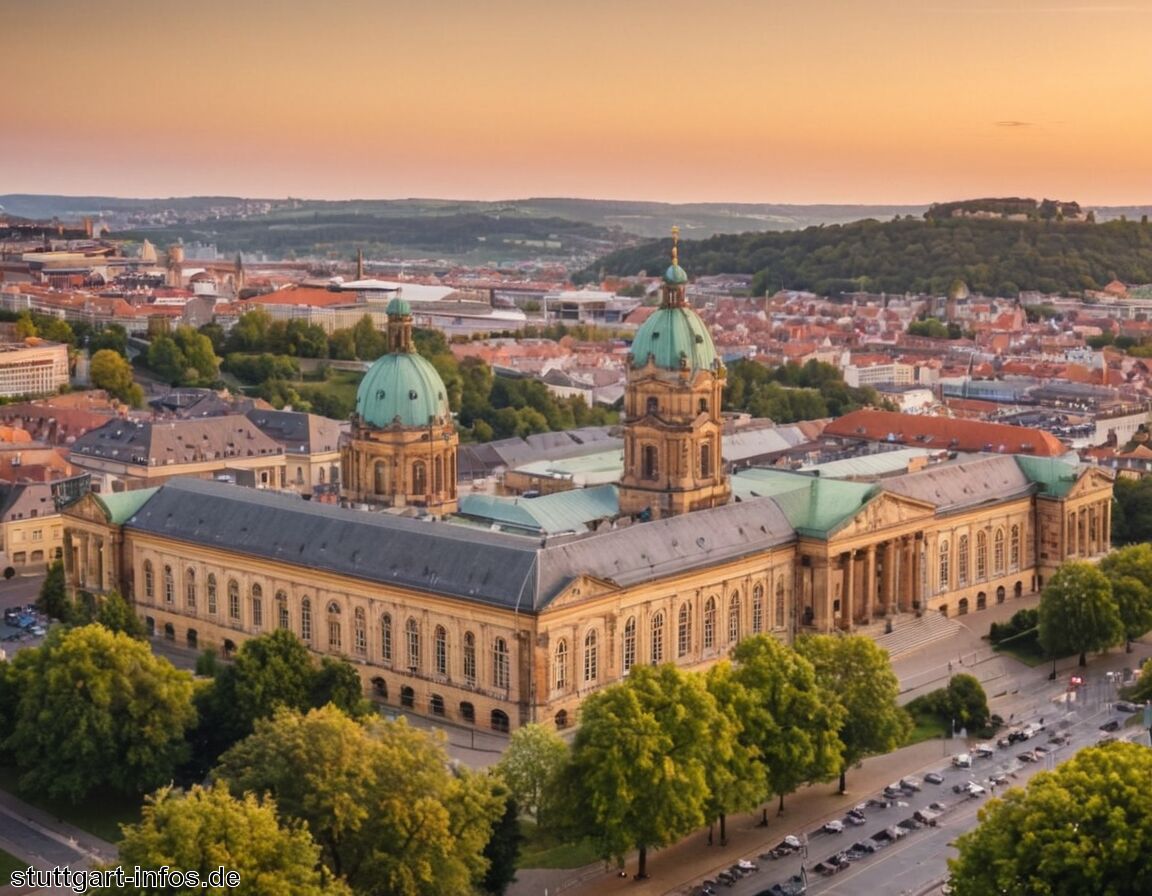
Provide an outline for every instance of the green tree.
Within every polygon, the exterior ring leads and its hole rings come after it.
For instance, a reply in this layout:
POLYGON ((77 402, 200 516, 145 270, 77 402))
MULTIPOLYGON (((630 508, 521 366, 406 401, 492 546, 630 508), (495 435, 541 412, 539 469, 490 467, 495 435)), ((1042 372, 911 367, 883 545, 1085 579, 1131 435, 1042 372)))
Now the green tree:
POLYGON ((785 796, 801 784, 831 779, 842 769, 843 746, 837 733, 843 726, 844 710, 834 695, 827 693, 819 686, 813 666, 807 659, 773 637, 758 635, 740 642, 732 653, 736 680, 748 691, 748 704, 741 719, 758 748, 766 770, 770 793, 778 794, 781 812, 785 796))
POLYGON ((512 799, 526 812, 534 816, 540 824, 546 825, 551 800, 555 800, 557 805, 563 805, 564 795, 556 793, 557 782, 570 753, 568 746, 553 729, 538 723, 531 723, 517 728, 495 769, 508 787, 512 799))
POLYGON ((584 703, 569 765, 564 773, 574 831, 594 839, 604 859, 620 859, 634 847, 639 853, 638 877, 646 877, 647 848, 667 845, 707 821, 709 765, 732 746, 731 731, 699 676, 690 675, 669 664, 658 666, 633 666, 625 682, 592 694, 584 703))
POLYGON ((90 364, 90 376, 93 386, 104 390, 114 397, 134 407, 140 407, 143 403, 143 389, 134 381, 132 367, 124 356, 111 349, 101 349, 92 356, 90 364))
POLYGON ((175 768, 186 757, 185 732, 195 722, 191 676, 152 654, 147 644, 95 624, 73 629, 54 628, 40 649, 20 651, 12 662, 10 680, 19 694, 13 730, 4 743, 19 769, 21 786, 51 796, 78 799, 101 788, 124 794, 140 794, 170 780, 175 768))
POLYGON ((503 814, 493 827, 491 836, 484 849, 484 856, 488 863, 488 868, 481 885, 484 892, 493 896, 503 896, 510 884, 514 882, 523 837, 519 825, 519 810, 516 802, 510 795, 505 797, 504 810, 503 814))
POLYGON ((214 353, 210 338, 189 326, 179 326, 175 335, 175 341, 181 352, 186 366, 181 384, 208 386, 217 380, 219 373, 219 360, 214 353))
POLYGON ((136 639, 143 639, 147 636, 144 625, 128 603, 116 590, 103 595, 99 601, 94 621, 113 632, 120 632, 136 639))
POLYGON ((1100 570, 1111 580, 1113 595, 1125 630, 1126 648, 1130 653, 1132 640, 1137 639, 1152 629, 1152 545, 1141 543, 1114 550, 1101 561, 1100 570))
POLYGON ((146 799, 140 823, 125 826, 118 850, 121 865, 156 869, 164 866, 197 873, 202 882, 206 882, 210 873, 222 867, 239 873, 240 883, 238 887, 140 887, 105 891, 143 896, 159 896, 233 893, 242 896, 348 896, 352 891, 320 864, 320 850, 303 825, 296 823, 281 824, 277 817, 275 801, 250 794, 236 799, 221 782, 209 788, 193 786, 187 793, 167 786, 146 799))
POLYGON ((955 896, 985 896, 998 893, 1046 894, 1050 896, 1080 896, 1091 893, 1112 896, 1138 896, 1152 891, 1152 865, 1147 860, 1152 844, 1152 750, 1124 741, 1082 750, 1052 771, 1038 773, 1025 788, 1010 788, 1002 799, 992 800, 979 811, 980 826, 956 839, 959 856, 949 861, 955 896))
POLYGON ((147 354, 147 365, 156 375, 173 386, 182 385, 188 366, 187 361, 174 339, 170 335, 163 334, 155 337, 151 340, 147 354))
POLYGON ((887 653, 868 636, 835 636, 817 635, 800 638, 796 643, 796 651, 813 665, 818 682, 825 692, 834 696, 844 709, 843 724, 837 733, 843 745, 843 760, 840 770, 840 793, 846 791, 846 770, 868 756, 891 752, 903 744, 910 729, 911 721, 907 713, 898 703, 899 681, 891 667, 887 653))
POLYGON ((15 328, 16 335, 20 339, 38 336, 38 329, 30 312, 26 311, 21 311, 16 321, 15 328))
POLYGON ((331 706, 302 715, 281 709, 274 718, 258 721, 255 733, 223 755, 217 774, 235 793, 267 793, 275 799, 281 819, 304 822, 322 848, 323 862, 359 893, 404 896, 455 896, 468 892, 483 879, 489 865, 482 852, 490 840, 493 826, 506 809, 503 795, 487 777, 451 766, 441 742, 403 722, 380 721, 367 728, 331 706))
POLYGON ((66 320, 56 317, 47 317, 38 328, 40 337, 49 341, 74 345, 76 340, 75 334, 71 326, 66 320))
POLYGON ((352 328, 352 337, 354 342, 356 357, 361 360, 373 361, 385 353, 387 348, 387 341, 385 335, 378 330, 371 315, 365 314, 352 328))
POLYGON ((952 722, 957 725, 969 729, 983 729, 989 724, 990 715, 985 691, 977 678, 969 674, 953 675, 945 691, 946 709, 952 722))
POLYGON ((267 351, 268 332, 272 322, 271 314, 260 305, 242 313, 229 333, 224 346, 227 352, 262 352, 267 351))
POLYGON ((1101 651, 1118 643, 1124 638, 1124 630, 1108 578, 1095 566, 1082 562, 1069 562, 1062 565, 1044 587, 1041 597, 1038 621, 1038 641, 1047 655, 1053 658, 1078 653, 1081 667, 1087 664, 1087 651, 1101 651))
POLYGON ((63 561, 58 559, 53 561, 50 565, 43 581, 35 604, 39 610, 51 618, 66 622, 71 621, 73 607, 67 593, 63 561))

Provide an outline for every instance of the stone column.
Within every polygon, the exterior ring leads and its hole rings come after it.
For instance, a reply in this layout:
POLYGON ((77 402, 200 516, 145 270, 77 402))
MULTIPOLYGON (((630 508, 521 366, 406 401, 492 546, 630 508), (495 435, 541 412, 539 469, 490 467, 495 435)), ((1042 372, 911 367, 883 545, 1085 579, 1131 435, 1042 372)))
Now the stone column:
POLYGON ((855 566, 855 551, 848 551, 846 564, 842 559, 842 567, 844 568, 843 585, 841 596, 841 601, 839 625, 845 629, 850 629, 852 617, 852 606, 854 602, 854 590, 856 585, 855 566))
POLYGON ((923 567, 922 548, 924 541, 922 533, 918 533, 912 540, 912 578, 911 601, 913 607, 918 607, 919 613, 924 611, 924 597, 922 593, 923 567))
POLYGON ((896 580, 895 575, 896 571, 895 567, 897 554, 895 541, 891 539, 884 543, 883 571, 881 599, 883 611, 886 616, 891 614, 893 610, 894 589, 896 580))
POLYGON ((1111 503, 1108 501, 1102 502, 1103 518, 1103 550, 1108 551, 1111 546, 1111 503))
POLYGON ((863 619, 866 624, 870 624, 874 614, 874 604, 877 590, 876 567, 876 545, 872 544, 867 547, 865 554, 864 588, 863 603, 863 619))

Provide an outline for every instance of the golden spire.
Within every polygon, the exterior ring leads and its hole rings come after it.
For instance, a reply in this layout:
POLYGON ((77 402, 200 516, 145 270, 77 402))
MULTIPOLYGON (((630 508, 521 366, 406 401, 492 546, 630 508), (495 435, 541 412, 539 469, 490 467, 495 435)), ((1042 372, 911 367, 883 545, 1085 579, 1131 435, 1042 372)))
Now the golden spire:
POLYGON ((678 265, 678 242, 680 230, 678 226, 675 224, 672 228, 672 243, 671 262, 673 266, 678 265))

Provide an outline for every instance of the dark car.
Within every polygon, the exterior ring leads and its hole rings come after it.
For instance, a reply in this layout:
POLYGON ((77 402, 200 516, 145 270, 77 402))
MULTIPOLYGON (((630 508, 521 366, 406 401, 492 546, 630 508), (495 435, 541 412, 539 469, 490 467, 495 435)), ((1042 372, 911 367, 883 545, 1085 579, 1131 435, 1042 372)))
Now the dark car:
POLYGON ((1114 732, 1120 728, 1121 724, 1118 719, 1111 719, 1099 726, 1101 731, 1114 732))
POLYGON ((920 822, 913 818, 907 818, 897 823, 899 824, 897 825, 907 831, 915 831, 920 829, 924 826, 920 822))
POLYGON ((1119 711, 1129 713, 1135 713, 1141 709, 1141 705, 1128 701, 1119 701, 1114 704, 1116 710, 1119 711))
POLYGON ((931 772, 924 775, 924 779, 927 783, 936 784, 942 784, 944 779, 942 775, 936 772, 931 772))
POLYGON ((874 853, 880 848, 880 844, 872 838, 866 838, 853 844, 852 848, 868 854, 874 853))
POLYGON ((738 878, 729 871, 725 870, 717 873, 717 878, 718 882, 730 887, 734 886, 738 878))

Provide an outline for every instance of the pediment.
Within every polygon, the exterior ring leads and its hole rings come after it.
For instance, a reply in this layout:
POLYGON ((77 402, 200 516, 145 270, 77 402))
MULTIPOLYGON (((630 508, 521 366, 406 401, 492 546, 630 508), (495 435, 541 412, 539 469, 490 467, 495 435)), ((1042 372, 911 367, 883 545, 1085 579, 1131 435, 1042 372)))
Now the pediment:
POLYGON ((1113 480, 1111 475, 1103 469, 1092 467, 1083 472, 1069 491, 1067 496, 1068 500, 1091 495, 1098 495, 1102 492, 1106 491, 1110 492, 1113 487, 1113 480))
POLYGON ((566 584, 556 596, 547 603, 547 609, 552 610, 561 609, 582 604, 590 600, 619 590, 619 586, 609 581, 586 575, 581 575, 566 584))
POLYGON ((837 539, 882 532, 934 517, 936 508, 931 503, 887 492, 882 492, 870 500, 855 516, 836 531, 835 535, 837 539))
POLYGON ((66 516, 103 524, 108 524, 110 520, 107 510, 94 493, 88 493, 81 498, 64 509, 62 513, 66 516))

